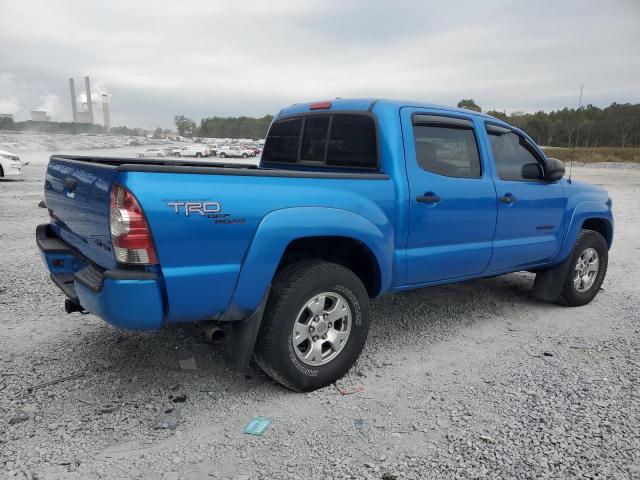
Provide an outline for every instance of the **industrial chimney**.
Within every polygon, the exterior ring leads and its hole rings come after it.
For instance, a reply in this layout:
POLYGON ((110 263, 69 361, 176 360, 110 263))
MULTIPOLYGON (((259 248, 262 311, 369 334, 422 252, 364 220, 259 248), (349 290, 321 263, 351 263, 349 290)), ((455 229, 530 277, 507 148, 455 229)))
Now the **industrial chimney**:
POLYGON ((110 113, 108 99, 108 95, 104 93, 101 97, 102 101, 102 107, 104 119, 104 126, 107 130, 107 132, 110 128, 110 113))
POLYGON ((69 84, 71 101, 73 120, 75 124, 78 120, 78 113, 77 106, 75 89, 74 82, 73 78, 69 78, 69 84))
POLYGON ((90 85, 90 80, 88 76, 85 76, 85 83, 87 102, 87 111, 89 115, 89 123, 93 124, 94 122, 93 112, 92 101, 90 85))

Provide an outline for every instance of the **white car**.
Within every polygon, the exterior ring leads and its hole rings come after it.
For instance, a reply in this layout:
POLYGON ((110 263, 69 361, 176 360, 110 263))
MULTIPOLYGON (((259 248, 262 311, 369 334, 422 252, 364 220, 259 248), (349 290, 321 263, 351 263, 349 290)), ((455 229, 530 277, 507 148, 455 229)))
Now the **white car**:
POLYGON ((183 146, 180 151, 176 156, 183 157, 205 157, 210 156, 211 152, 207 144, 195 144, 193 145, 183 146))
POLYGON ((247 158, 252 155, 252 152, 238 146, 224 146, 217 150, 218 156, 222 158, 228 157, 243 158, 247 158))
POLYGON ((0 150, 0 177, 17 176, 22 175, 22 169, 21 171, 22 164, 18 156, 8 151, 0 150))
POLYGON ((166 153, 162 150, 158 148, 149 148, 139 153, 138 156, 140 158, 150 157, 155 158, 161 157, 166 157, 166 153))

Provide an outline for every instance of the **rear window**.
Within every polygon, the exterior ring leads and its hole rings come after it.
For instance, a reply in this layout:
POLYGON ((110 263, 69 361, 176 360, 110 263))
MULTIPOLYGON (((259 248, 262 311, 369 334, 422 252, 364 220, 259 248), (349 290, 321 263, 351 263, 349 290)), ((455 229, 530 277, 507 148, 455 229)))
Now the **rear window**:
POLYGON ((300 118, 280 120, 273 124, 267 137, 262 158, 264 163, 296 163, 304 165, 331 166, 329 167, 377 169, 378 165, 376 131, 375 122, 371 116, 359 114, 334 114, 330 115, 308 115, 300 118))
POLYGON ((298 148, 302 123, 302 119, 291 119, 274 123, 270 129, 267 142, 263 155, 263 161, 293 163, 297 162, 298 155, 298 148))

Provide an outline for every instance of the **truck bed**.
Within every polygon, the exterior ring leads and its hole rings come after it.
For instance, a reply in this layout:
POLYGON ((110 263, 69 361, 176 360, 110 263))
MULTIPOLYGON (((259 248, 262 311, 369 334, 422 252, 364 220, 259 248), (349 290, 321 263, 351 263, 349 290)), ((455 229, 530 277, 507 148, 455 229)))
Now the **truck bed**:
POLYGON ((122 185, 135 195, 146 217, 156 248, 159 264, 145 269, 158 273, 166 301, 166 319, 167 323, 247 316, 259 304, 288 241, 304 230, 309 237, 327 235, 321 224, 337 223, 340 231, 352 236, 358 221, 360 231, 385 231, 389 250, 393 249, 396 208, 394 185, 389 176, 381 173, 262 168, 198 160, 145 159, 54 155, 50 161, 46 182, 45 196, 52 220, 51 231, 90 261, 105 270, 121 268, 113 255, 109 223, 110 192, 113 184, 122 185), (240 275, 254 241, 257 260, 251 266, 257 270, 240 275), (185 205, 204 205, 216 205, 216 210, 196 209, 187 213, 185 205), (267 236, 258 242, 254 239, 261 234, 267 236), (270 237, 278 232, 277 239, 270 237))

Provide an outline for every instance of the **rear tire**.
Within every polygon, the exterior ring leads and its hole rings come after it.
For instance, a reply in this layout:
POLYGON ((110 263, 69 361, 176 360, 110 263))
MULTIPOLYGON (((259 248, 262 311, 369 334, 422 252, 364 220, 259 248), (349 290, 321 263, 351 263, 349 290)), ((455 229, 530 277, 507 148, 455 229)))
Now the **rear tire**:
POLYGON ((592 301, 600 289, 605 277, 608 264, 608 245, 600 233, 590 230, 581 230, 573 250, 569 269, 566 276, 562 293, 560 300, 568 306, 582 306, 592 301))
POLYGON ((243 152, 242 157, 244 159, 248 158, 248 156, 245 152, 244 154, 243 152))
POLYGON ((197 158, 201 158, 202 156, 203 155, 199 152, 197 152, 196 155, 197 158))
POLYGON ((226 154, 223 152, 222 152, 218 155, 222 158, 226 158, 226 154))
POLYGON ((263 371, 287 388, 297 391, 311 391, 327 386, 345 375, 357 360, 365 344, 369 328, 369 297, 363 284, 353 272, 338 264, 314 260, 306 260, 291 265, 277 275, 267 302, 254 355, 256 361, 263 371))

